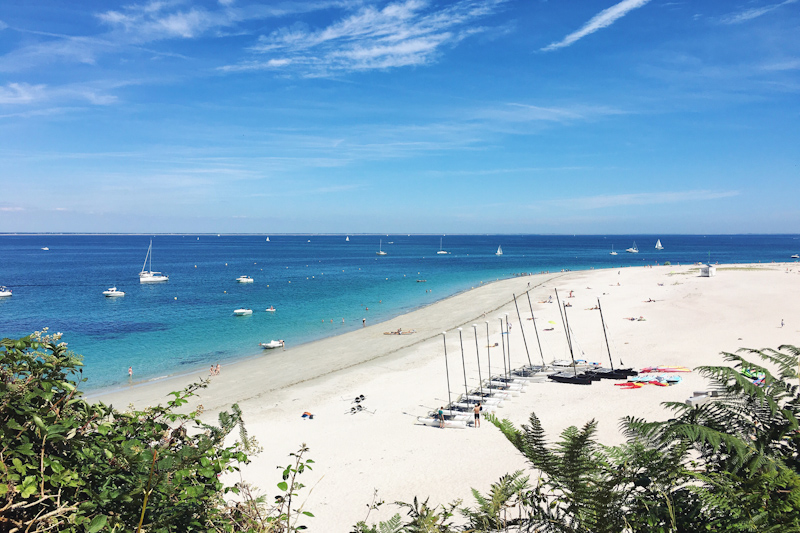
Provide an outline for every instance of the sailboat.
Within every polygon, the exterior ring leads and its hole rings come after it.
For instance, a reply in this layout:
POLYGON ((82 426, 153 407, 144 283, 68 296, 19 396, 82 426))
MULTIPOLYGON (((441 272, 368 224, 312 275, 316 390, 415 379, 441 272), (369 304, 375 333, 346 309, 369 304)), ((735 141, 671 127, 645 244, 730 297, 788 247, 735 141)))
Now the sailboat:
POLYGON ((440 238, 440 250, 436 253, 439 254, 448 254, 449 252, 443 250, 442 247, 442 238, 440 238))
POLYGON ((269 237, 266 237, 266 241, 264 242, 270 242, 270 241, 269 237))
POLYGON ((377 254, 375 255, 387 255, 387 253, 388 252, 382 251, 382 240, 380 240, 379 247, 379 251, 375 253, 377 254))
POLYGON ((498 248, 495 254, 495 255, 499 256, 503 255, 502 249, 501 246, 498 246, 498 248))
POLYGON ((613 244, 612 245, 612 252, 611 250, 610 255, 618 255, 616 251, 614 251, 613 244))
POLYGON ((152 241, 151 239, 141 273, 139 273, 140 283, 147 283, 164 282, 169 280, 168 276, 158 272, 152 271, 152 241), (145 270, 145 268, 148 264, 148 260, 150 261, 149 270, 145 270))
POLYGON ((661 239, 658 239, 656 245, 655 244, 655 249, 659 250, 663 250, 664 248, 661 243, 660 240, 661 239))
POLYGON ((638 249, 636 244, 634 240, 632 247, 626 249, 626 252, 631 253, 638 253, 638 249))
POLYGON ((346 242, 349 242, 349 236, 346 236, 346 242))

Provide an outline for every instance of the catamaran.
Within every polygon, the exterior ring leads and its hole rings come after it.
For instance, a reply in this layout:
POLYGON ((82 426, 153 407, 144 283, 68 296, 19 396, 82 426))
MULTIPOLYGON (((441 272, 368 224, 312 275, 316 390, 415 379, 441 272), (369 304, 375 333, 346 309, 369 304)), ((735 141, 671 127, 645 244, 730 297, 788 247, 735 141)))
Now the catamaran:
POLYGON ((377 254, 375 255, 387 255, 387 252, 383 251, 382 250, 382 240, 380 240, 379 245, 379 251, 375 253, 377 254))
POLYGON ((664 248, 661 243, 660 240, 661 239, 658 239, 656 244, 655 247, 656 250, 663 250, 664 248))
POLYGON ((626 252, 631 253, 638 253, 638 248, 634 240, 632 247, 626 249, 626 252))
POLYGON ((140 283, 147 283, 164 282, 169 280, 168 276, 158 272, 152 271, 152 241, 151 239, 141 273, 139 273, 140 283), (150 261, 149 270, 145 270, 145 268, 148 264, 148 260, 150 261))
POLYGON ((440 238, 440 250, 436 253, 439 254, 448 254, 449 252, 443 250, 442 247, 442 238, 440 238))
POLYGON ((495 255, 499 256, 503 255, 502 249, 501 246, 498 246, 498 248, 495 254, 495 255))

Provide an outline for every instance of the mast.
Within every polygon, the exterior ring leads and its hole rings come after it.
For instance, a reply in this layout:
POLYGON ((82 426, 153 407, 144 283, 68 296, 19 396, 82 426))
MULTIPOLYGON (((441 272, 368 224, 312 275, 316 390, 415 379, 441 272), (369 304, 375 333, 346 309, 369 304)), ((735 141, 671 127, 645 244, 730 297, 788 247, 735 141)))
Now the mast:
POLYGON ((614 370, 613 361, 611 356, 610 349, 608 341, 606 329, 603 316, 599 298, 597 298, 598 306, 598 310, 600 311, 601 321, 603 328, 604 335, 607 347, 608 354, 612 372, 614 370))
POLYGON ((512 293, 514 299, 515 307, 517 312, 518 318, 520 325, 520 330, 521 330, 525 348, 527 357, 529 362, 529 366, 533 366, 530 357, 526 339, 524 332, 523 324, 517 303, 516 296, 512 293))
POLYGON ((467 383, 466 371, 463 346, 462 332, 461 334, 462 328, 456 328, 459 332, 459 337, 461 349, 462 366, 464 377, 465 395, 464 399, 467 401, 468 392, 467 383))
POLYGON ((447 384, 448 394, 448 407, 452 409, 451 391, 450 386, 449 373, 449 369, 447 360, 446 341, 446 332, 442 332, 443 337, 444 349, 446 369, 447 384))
POLYGON ((487 338, 487 356, 488 362, 489 382, 490 387, 491 385, 491 363, 490 352, 489 329, 489 322, 485 321, 486 326, 487 338))
POLYGON ((569 333, 569 329, 568 322, 566 316, 566 307, 562 310, 558 293, 556 288, 555 292, 557 299, 557 306, 558 304, 563 324, 565 328, 565 333, 567 338, 568 346, 573 364, 573 368, 575 376, 577 377, 577 370, 572 347, 571 338, 569 333))
POLYGON ((144 263, 143 262, 142 272, 145 272, 145 267, 147 266, 148 258, 150 258, 151 254, 152 243, 152 239, 151 239, 146 256, 144 263))
POLYGON ((530 310, 531 312, 531 316, 535 331, 538 345, 543 365, 545 367, 547 366, 544 359, 537 327, 536 327, 534 314, 533 313, 529 292, 526 293, 529 303, 530 310))
POLYGON ((501 317, 498 319, 500 320, 501 332, 501 342, 503 357, 504 376, 508 376, 506 369, 505 341, 503 338, 504 331, 503 330, 503 318, 501 317))
POLYGON ((478 364, 479 385, 480 395, 483 399, 482 380, 480 369, 479 350, 477 332, 477 323, 472 325, 475 337, 476 351, 477 360, 478 364))

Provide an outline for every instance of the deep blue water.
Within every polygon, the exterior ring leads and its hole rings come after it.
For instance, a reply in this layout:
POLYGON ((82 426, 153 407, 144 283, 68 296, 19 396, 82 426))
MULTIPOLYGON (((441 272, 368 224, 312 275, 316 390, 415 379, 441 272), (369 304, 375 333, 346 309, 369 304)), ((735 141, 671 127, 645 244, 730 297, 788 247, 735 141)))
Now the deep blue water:
POLYGON ((644 236, 445 235, 442 246, 451 254, 438 256, 440 235, 375 235, 327 236, 271 235, 268 243, 264 236, 160 235, 153 237, 153 268, 171 276, 169 282, 142 286, 137 278, 151 237, 128 235, 0 235, 0 284, 14 289, 13 298, 0 298, 0 337, 21 337, 48 325, 51 332, 61 331, 72 350, 84 356, 85 391, 127 384, 127 367, 133 365, 136 381, 182 373, 261 353, 258 343, 283 338, 289 347, 361 327, 363 317, 370 325, 441 299, 479 284, 520 273, 643 265, 657 262, 690 263, 704 261, 731 263, 786 261, 800 250, 798 235, 644 236), (127 295, 117 299, 105 298, 101 291, 115 285, 127 295), (232 311, 240 306, 254 309, 252 317, 235 317, 232 311), (243 273, 254 278, 253 284, 239 284, 234 280, 243 273), (636 240, 640 254, 624 253, 636 240), (653 246, 659 237, 666 250, 656 251, 653 246), (376 256, 381 238, 386 256, 376 256), (495 256, 498 245, 502 245, 504 255, 495 256), (278 310, 274 313, 264 312, 271 304, 278 310), (612 244, 619 255, 610 256, 612 244))

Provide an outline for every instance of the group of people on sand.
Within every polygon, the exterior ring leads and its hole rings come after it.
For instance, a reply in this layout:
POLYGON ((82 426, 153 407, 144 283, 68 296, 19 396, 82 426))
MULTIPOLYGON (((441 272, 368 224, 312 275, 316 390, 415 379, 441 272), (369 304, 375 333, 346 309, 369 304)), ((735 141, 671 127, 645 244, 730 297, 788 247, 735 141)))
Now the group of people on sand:
POLYGON ((220 364, 215 365, 217 366, 211 365, 210 370, 210 375, 214 376, 215 375, 220 375, 221 373, 221 368, 220 364))

